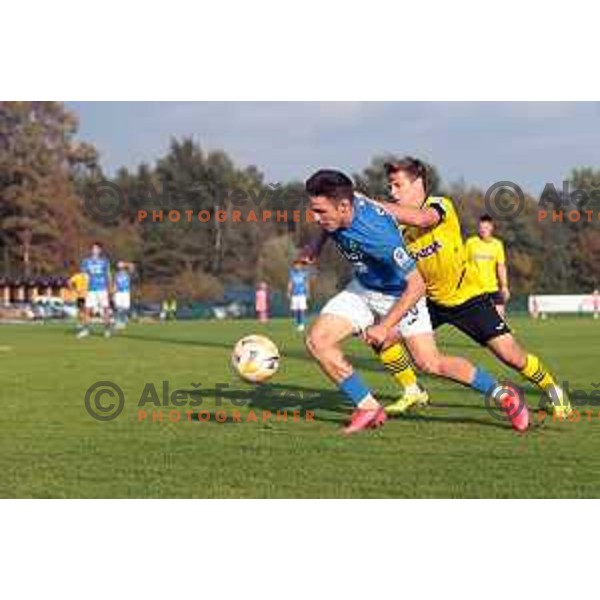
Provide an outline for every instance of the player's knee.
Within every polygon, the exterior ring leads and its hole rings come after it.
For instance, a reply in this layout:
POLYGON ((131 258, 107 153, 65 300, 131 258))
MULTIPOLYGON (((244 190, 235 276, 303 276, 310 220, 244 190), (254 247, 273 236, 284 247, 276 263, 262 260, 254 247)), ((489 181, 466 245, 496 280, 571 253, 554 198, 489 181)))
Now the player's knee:
POLYGON ((520 372, 526 368, 527 362, 527 355, 520 352, 514 354, 511 358, 509 365, 514 369, 520 372))
POLYGON ((492 348, 497 356, 508 366, 520 371, 525 367, 527 360, 527 355, 523 349, 513 340, 503 340, 501 344, 496 340, 496 346, 492 345, 492 348))
POLYGON ((513 352, 506 352, 502 359, 504 363, 508 366, 518 370, 522 369, 524 365, 524 361, 520 360, 517 354, 513 352))
POLYGON ((318 329, 312 329, 305 338, 305 345, 310 354, 317 359, 324 356, 331 347, 332 345, 326 333, 318 329))

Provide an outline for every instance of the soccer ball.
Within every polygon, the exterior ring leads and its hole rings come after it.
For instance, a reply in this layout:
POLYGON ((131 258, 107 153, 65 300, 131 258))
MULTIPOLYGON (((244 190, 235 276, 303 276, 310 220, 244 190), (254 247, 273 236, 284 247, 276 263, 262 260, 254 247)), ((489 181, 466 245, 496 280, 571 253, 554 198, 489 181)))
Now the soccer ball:
POLYGON ((280 355, 278 348, 269 338, 259 335, 251 335, 241 339, 236 343, 231 358, 233 367, 239 376, 244 380, 253 383, 261 383, 266 381, 272 377, 277 371, 279 367, 280 355))

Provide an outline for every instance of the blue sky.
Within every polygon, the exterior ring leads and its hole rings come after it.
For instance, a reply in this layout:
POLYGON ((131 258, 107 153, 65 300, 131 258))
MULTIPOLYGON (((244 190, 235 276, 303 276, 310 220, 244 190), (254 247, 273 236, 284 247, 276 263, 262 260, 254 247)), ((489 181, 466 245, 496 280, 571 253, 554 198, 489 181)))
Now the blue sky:
POLYGON ((397 102, 66 102, 80 118, 80 138, 93 143, 100 150, 102 166, 110 173, 120 166, 134 168, 142 161, 152 163, 167 151, 171 136, 191 136, 207 150, 224 149, 240 165, 256 164, 271 182, 306 178, 314 169, 325 166, 336 167, 352 172, 363 169, 374 155, 389 152, 415 155, 435 163, 445 181, 463 180, 484 187, 500 180, 513 180, 531 193, 539 193, 547 181, 559 185, 573 166, 600 166, 600 103, 544 102, 540 103, 510 102, 439 103, 397 102))

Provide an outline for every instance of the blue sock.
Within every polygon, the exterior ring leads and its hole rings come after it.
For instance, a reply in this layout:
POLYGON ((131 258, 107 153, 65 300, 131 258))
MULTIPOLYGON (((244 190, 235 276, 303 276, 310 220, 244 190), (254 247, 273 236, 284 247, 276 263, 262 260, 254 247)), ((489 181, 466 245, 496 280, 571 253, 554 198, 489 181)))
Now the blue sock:
POLYGON ((305 325, 306 320, 305 315, 305 311, 300 311, 299 316, 300 321, 300 325, 305 325))
POLYGON ((485 395, 494 387, 497 385, 497 380, 493 376, 483 369, 477 366, 474 378, 471 384, 471 387, 476 390, 485 395))
POLYGON ((351 403, 357 406, 368 396, 370 395, 370 391, 356 373, 353 374, 338 384, 338 387, 343 394, 349 399, 351 403))

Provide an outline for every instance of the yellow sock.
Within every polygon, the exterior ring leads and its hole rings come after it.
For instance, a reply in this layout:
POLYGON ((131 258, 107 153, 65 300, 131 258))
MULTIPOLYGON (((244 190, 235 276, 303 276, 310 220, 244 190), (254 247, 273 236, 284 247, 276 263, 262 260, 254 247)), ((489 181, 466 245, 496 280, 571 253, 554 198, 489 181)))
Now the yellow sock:
POLYGON ((528 354, 526 366, 521 372, 521 374, 540 389, 543 391, 547 391, 548 387, 557 385, 551 374, 535 355, 528 354))
POLYGON ((393 376, 394 380, 406 390, 418 389, 416 373, 412 367, 411 360, 408 353, 402 344, 398 342, 390 347, 378 353, 379 359, 389 373, 393 376))

